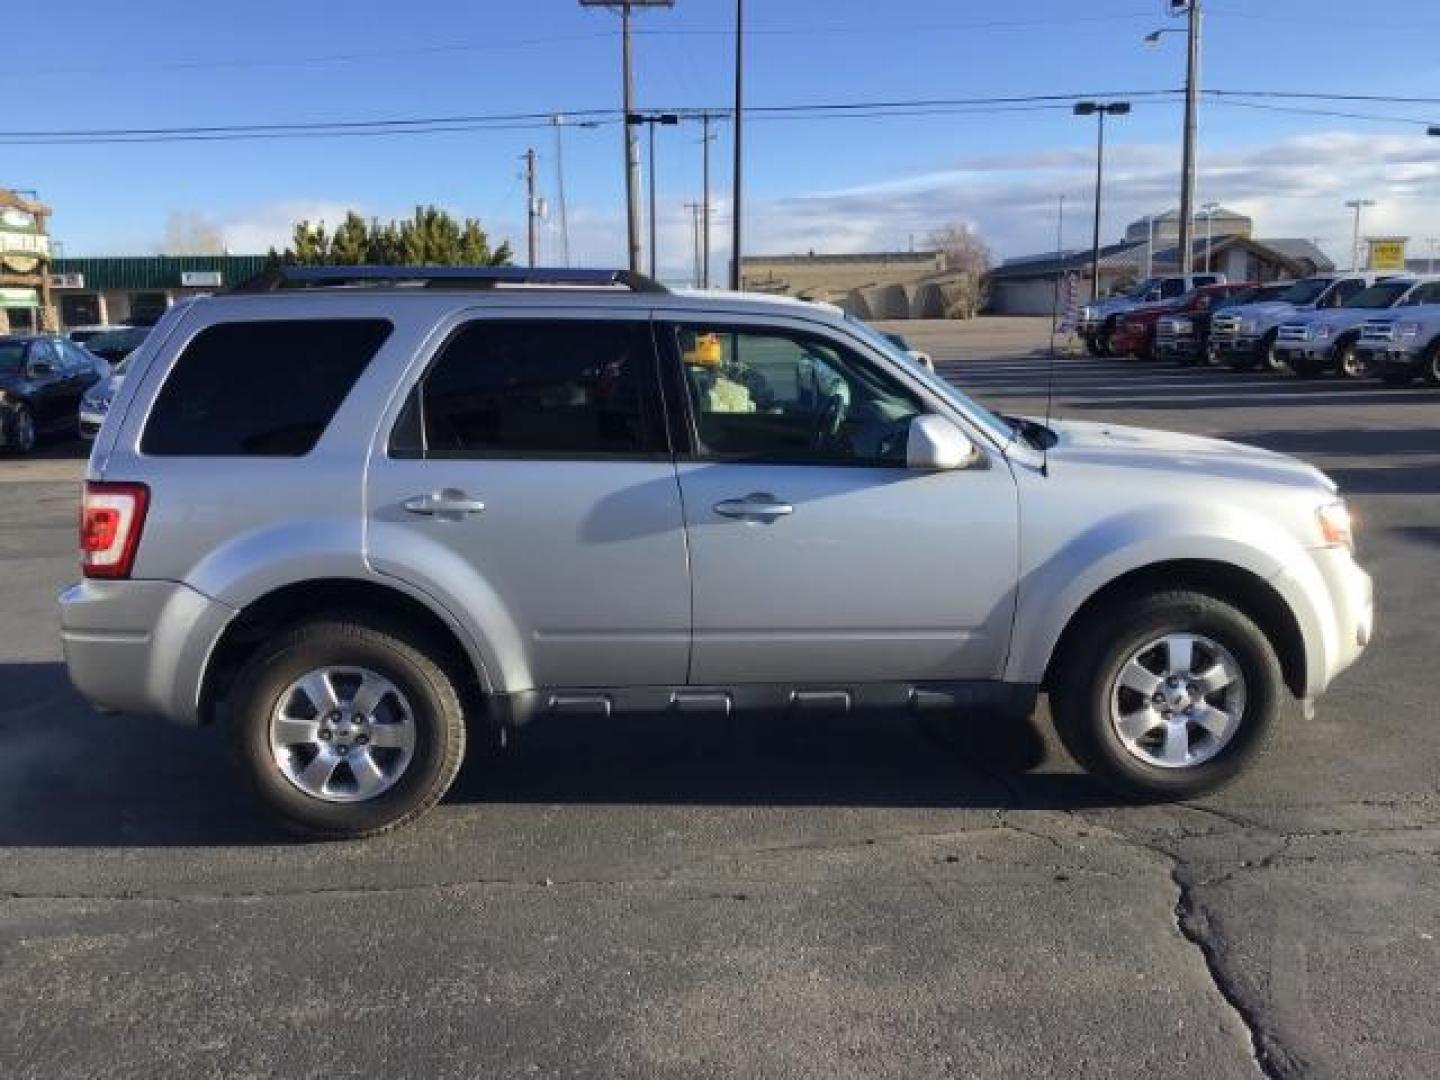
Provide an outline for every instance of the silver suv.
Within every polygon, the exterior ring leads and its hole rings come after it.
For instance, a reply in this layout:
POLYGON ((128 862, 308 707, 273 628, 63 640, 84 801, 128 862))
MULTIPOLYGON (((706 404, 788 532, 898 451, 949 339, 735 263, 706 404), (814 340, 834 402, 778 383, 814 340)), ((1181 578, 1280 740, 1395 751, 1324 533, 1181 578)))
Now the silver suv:
POLYGON ((1070 751, 1115 790, 1135 798, 1185 798, 1227 781, 1258 751, 1287 690, 1307 703, 1358 657, 1372 634, 1371 581, 1353 560, 1350 520, 1331 480, 1291 457, 1213 440, 1091 423, 1050 423, 995 416, 917 365, 865 325, 805 302, 721 294, 680 296, 625 272, 325 270, 282 270, 247 290, 177 305, 133 357, 90 456, 81 517, 82 580, 60 597, 66 659, 74 683, 97 707, 228 725, 257 794, 293 828, 332 837, 369 834, 414 818, 440 799, 460 767, 469 719, 505 729, 536 717, 648 710, 684 717, 746 709, 1030 712, 1042 688, 1070 751))

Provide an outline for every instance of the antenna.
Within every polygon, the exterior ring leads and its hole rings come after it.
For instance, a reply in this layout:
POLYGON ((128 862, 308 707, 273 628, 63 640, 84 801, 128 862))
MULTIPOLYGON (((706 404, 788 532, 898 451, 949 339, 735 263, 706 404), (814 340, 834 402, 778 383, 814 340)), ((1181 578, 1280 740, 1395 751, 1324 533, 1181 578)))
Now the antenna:
MULTIPOLYGON (((1057 220, 1057 264, 1055 297, 1048 359, 1046 403, 1044 425, 1048 429, 1053 409, 1055 370, 1057 357, 1056 342, 1060 318, 1062 283, 1066 284, 1066 316, 1067 322, 1070 303, 1068 284, 1068 277, 1064 271, 1064 258, 1063 237, 1065 197, 1062 192, 1059 197, 1057 220)), ((1042 454, 1041 475, 1048 478, 1048 457, 1049 439, 1042 440, 1042 454)))

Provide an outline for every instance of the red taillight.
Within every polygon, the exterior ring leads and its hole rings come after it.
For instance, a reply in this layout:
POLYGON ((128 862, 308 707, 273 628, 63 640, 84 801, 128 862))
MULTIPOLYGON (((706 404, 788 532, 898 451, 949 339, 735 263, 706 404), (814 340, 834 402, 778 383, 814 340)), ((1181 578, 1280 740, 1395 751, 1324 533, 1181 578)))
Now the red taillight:
POLYGON ((79 528, 79 540, 82 573, 89 578, 126 578, 131 572, 148 506, 148 488, 145 484, 112 482, 86 482, 82 499, 79 528))

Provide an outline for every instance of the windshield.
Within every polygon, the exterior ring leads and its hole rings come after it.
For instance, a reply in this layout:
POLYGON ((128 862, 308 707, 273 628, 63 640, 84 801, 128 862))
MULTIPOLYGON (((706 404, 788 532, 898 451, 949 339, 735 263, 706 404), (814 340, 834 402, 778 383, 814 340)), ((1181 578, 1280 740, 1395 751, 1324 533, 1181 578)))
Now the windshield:
POLYGON ((20 372, 22 368, 26 351, 26 345, 24 341, 0 342, 0 374, 14 374, 20 372))
POLYGON ((1146 279, 1136 286, 1130 293, 1126 294, 1130 299, 1145 299, 1148 293, 1160 287, 1162 282, 1161 278, 1152 277, 1146 279))
POLYGON ((1382 309, 1391 307, 1415 286, 1413 282, 1400 281, 1380 283, 1365 289, 1355 295, 1340 306, 1348 308, 1382 309))
POLYGON ((1329 279, 1311 280, 1297 282, 1280 296, 1276 298, 1295 305, 1306 305, 1314 303, 1333 284, 1329 279))
POLYGON ((122 359, 137 348, 144 340, 148 332, 146 329, 131 328, 101 333, 85 342, 85 348, 90 352, 112 362, 122 359))
POLYGON ((883 332, 879 331, 864 321, 847 314, 846 321, 848 326, 880 351, 904 364, 907 370, 923 379, 932 387, 952 401, 973 420, 989 429, 1001 442, 1010 442, 1017 436, 1017 430, 1011 424, 982 406, 952 385, 918 364, 903 350, 894 345, 883 332))

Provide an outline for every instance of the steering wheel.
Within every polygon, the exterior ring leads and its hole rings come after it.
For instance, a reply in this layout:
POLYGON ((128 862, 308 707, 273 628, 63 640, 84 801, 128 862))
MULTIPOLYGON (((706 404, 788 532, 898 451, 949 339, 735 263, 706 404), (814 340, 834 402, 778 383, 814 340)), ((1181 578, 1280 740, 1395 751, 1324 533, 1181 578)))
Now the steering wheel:
POLYGON ((844 398, 839 395, 831 395, 826 398, 822 407, 816 414, 814 442, 817 448, 832 442, 838 437, 845 418, 846 406, 844 398))

